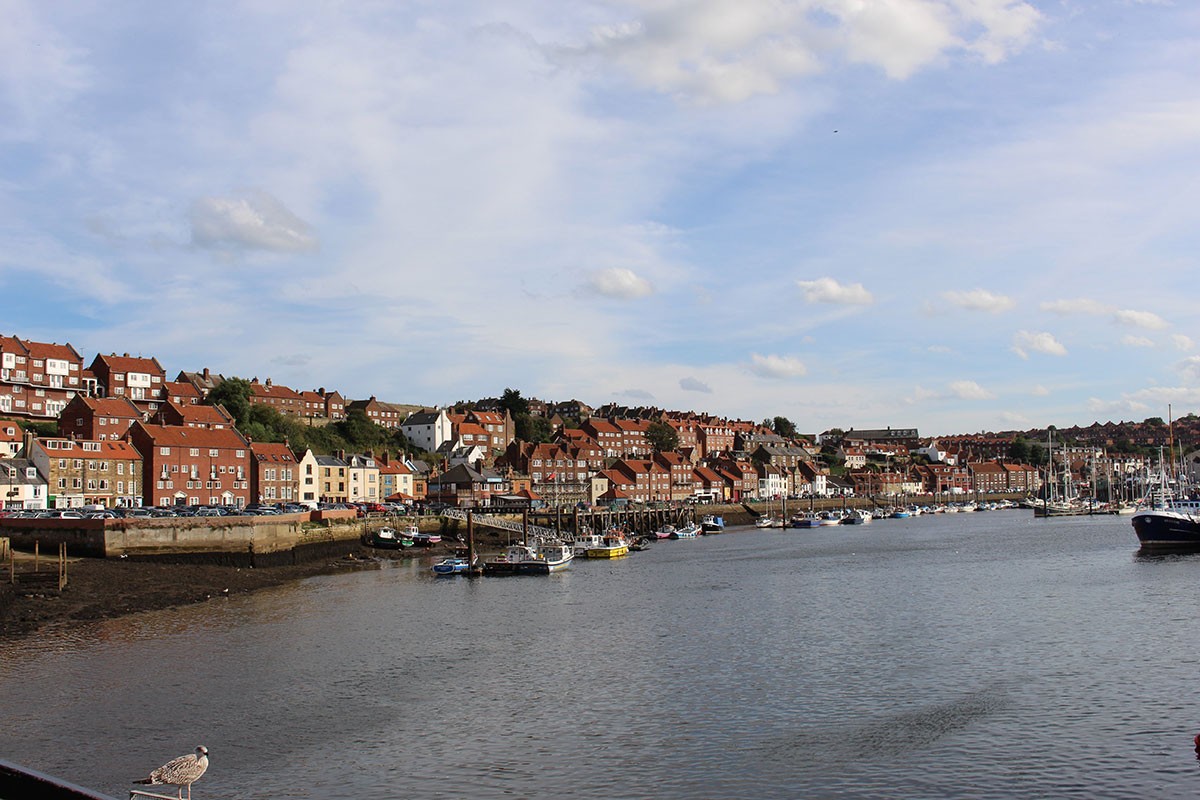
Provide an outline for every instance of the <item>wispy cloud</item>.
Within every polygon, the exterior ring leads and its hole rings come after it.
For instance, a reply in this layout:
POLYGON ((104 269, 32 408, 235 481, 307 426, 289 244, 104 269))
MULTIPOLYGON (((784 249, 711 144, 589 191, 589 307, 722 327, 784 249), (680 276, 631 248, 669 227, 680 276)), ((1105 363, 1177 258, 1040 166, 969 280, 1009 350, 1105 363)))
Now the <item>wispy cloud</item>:
POLYGON ((960 380, 949 383, 949 388, 952 395, 957 398, 967 400, 978 400, 991 399, 995 397, 993 393, 986 390, 975 381, 965 380, 960 380))
POLYGON ((1171 338, 1176 349, 1183 351, 1188 351, 1194 349, 1194 341, 1189 337, 1182 334, 1174 334, 1171 338))
POLYGON ((694 377, 689 376, 682 378, 679 382, 679 387, 685 391, 712 394, 712 388, 707 384, 694 377))
POLYGON ((1103 315, 1111 313, 1114 309, 1110 306, 1089 298, 1075 298, 1044 302, 1039 305, 1042 311, 1063 315, 1077 314, 1096 315, 1103 315))
POLYGON ((1154 347, 1155 343, 1150 339, 1145 337, 1129 335, 1122 337, 1122 344, 1132 347, 1147 348, 1154 347))
POLYGON ((590 278, 589 285, 598 293, 609 298, 622 299, 636 299, 648 296, 653 293, 653 288, 647 280, 626 268, 613 267, 597 271, 590 278))
POLYGON ((872 294, 860 283, 842 284, 830 277, 823 277, 815 280, 806 280, 797 281, 797 285, 802 291, 806 301, 810 303, 819 303, 853 305, 868 305, 874 302, 872 294))
POLYGON ((1062 356, 1067 355, 1067 350, 1053 335, 1047 332, 1036 332, 1021 330, 1014 335, 1012 348, 1022 359, 1027 359, 1030 351, 1049 355, 1062 356))
POLYGON ((1120 324, 1153 330, 1162 330, 1170 325, 1158 315, 1152 312, 1125 309, 1115 311, 1113 315, 1115 320, 1120 324))
POLYGON ((197 247, 226 250, 256 250, 290 253, 316 250, 319 244, 311 226, 292 213, 277 199, 265 191, 257 190, 233 197, 202 197, 193 203, 190 217, 193 242, 197 247))
POLYGON ((762 377, 777 379, 793 378, 802 376, 807 373, 807 368, 799 359, 790 356, 770 355, 762 355, 755 353, 751 355, 749 368, 752 372, 762 377))
POLYGON ((947 302, 958 307, 970 310, 984 311, 990 313, 999 313, 1010 310, 1014 305, 1014 301, 1008 296, 995 294, 982 288, 968 291, 951 291, 945 292, 941 295, 947 302))
POLYGON ((1181 361, 1177 366, 1177 370, 1186 380, 1200 382, 1200 356, 1191 356, 1181 361))

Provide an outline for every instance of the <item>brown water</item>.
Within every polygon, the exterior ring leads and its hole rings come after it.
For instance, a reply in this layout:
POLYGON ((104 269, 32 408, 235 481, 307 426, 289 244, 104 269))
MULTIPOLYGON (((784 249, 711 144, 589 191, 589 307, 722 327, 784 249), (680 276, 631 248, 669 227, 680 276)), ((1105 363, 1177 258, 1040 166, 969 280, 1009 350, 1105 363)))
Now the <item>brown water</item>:
POLYGON ((1128 518, 1035 519, 1016 511, 949 515, 802 531, 742 531, 690 541, 667 541, 617 562, 575 562, 567 572, 541 577, 435 579, 420 565, 317 578, 280 590, 134 617, 0 647, 1 756, 113 795, 127 797, 130 779, 202 743, 210 749, 211 770, 195 787, 196 798, 399 798, 403 797, 762 798, 1190 798, 1200 795, 1200 769, 1191 740, 1200 729, 1196 621, 1200 613, 1200 556, 1141 557, 1128 518))

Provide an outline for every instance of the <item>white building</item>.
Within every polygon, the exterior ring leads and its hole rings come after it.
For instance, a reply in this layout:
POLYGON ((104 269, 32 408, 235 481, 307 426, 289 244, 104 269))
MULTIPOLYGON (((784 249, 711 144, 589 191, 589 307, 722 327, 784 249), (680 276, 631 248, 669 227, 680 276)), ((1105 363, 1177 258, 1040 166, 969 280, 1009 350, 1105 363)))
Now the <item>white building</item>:
POLYGON ((426 452, 435 453, 443 444, 451 439, 453 435, 453 425, 444 408, 430 411, 424 410, 412 413, 400 426, 401 430, 409 441, 426 452))

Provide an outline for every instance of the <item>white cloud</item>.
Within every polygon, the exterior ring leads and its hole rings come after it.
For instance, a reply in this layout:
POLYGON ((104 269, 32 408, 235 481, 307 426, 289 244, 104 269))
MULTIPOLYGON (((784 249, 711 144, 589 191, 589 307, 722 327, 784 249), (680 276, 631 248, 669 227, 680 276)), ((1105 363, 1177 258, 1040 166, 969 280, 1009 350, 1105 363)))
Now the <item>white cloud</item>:
POLYGON ((1047 332, 1034 332, 1022 330, 1014 334, 1012 349, 1023 359, 1028 358, 1029 351, 1058 356, 1067 356, 1067 350, 1053 335, 1047 332))
POLYGON ((1127 346, 1145 348, 1154 347, 1154 342, 1150 339, 1145 337, 1129 335, 1127 335, 1122 338, 1122 344, 1127 346))
POLYGON ((807 373, 807 368, 803 363, 794 357, 774 355, 762 355, 755 353, 750 358, 749 370, 762 377, 771 378, 791 378, 803 376, 807 373))
POLYGON ((1168 323, 1158 315, 1152 312, 1132 310, 1116 310, 1113 315, 1117 323, 1153 330, 1159 330, 1168 327, 1168 323))
POLYGON ((941 295, 945 300, 953 305, 966 309, 998 313, 1009 310, 1014 306, 1014 302, 1010 297, 1003 295, 998 295, 983 289, 976 289, 969 291, 951 291, 945 292, 941 295))
POLYGON ((1185 379, 1193 381, 1200 381, 1200 356, 1190 356, 1182 361, 1177 365, 1177 369, 1185 379))
POLYGON ((594 272, 589 281, 589 286, 598 293, 607 297, 619 299, 635 299, 647 296, 653 293, 653 288, 648 281, 627 268, 613 267, 594 272))
POLYGON ((1113 308, 1094 300, 1086 298, 1075 298, 1044 302, 1039 305, 1042 311, 1063 315, 1074 314, 1103 315, 1113 312, 1113 308))
POLYGON ((1030 390, 1030 394, 1037 397, 1042 397, 1050 395, 1050 390, 1045 387, 1041 385, 1036 385, 1030 390))
POLYGON ((950 390, 953 395, 959 399, 972 400, 992 399, 996 396, 982 387, 976 382, 967 380, 953 381, 949 385, 950 390))
POLYGON ((705 383, 694 377, 689 376, 684 378, 679 381, 680 388, 686 391, 712 394, 712 388, 705 383))
POLYGON ((860 283, 848 284, 844 285, 829 277, 823 277, 816 280, 806 281, 797 281, 797 286, 803 291, 806 301, 810 303, 822 303, 852 305, 868 305, 874 302, 873 295, 860 283))
POLYGON ((1000 417, 1007 423, 1017 427, 1024 428, 1029 427, 1030 421, 1027 417, 1017 412, 1006 411, 1001 413, 1000 417))
POLYGON ((269 193, 260 190, 248 192, 240 197, 205 197, 194 201, 191 210, 192 243, 203 248, 245 250, 262 250, 282 253, 312 251, 319 247, 310 225, 295 215, 269 193))
POLYGON ((878 67, 893 79, 904 79, 950 52, 965 52, 993 64, 1028 44, 1042 17, 1031 4, 1017 0, 894 0, 879 3, 758 0, 631 0, 628 4, 641 13, 592 28, 592 41, 584 47, 555 49, 555 56, 594 56, 616 62, 639 84, 664 93, 708 103, 738 102, 756 95, 776 93, 790 80, 823 70, 827 61, 847 60, 878 67))
POLYGON ((1182 334, 1174 334, 1171 338, 1176 349, 1183 351, 1188 351, 1194 349, 1194 341, 1189 337, 1182 334))

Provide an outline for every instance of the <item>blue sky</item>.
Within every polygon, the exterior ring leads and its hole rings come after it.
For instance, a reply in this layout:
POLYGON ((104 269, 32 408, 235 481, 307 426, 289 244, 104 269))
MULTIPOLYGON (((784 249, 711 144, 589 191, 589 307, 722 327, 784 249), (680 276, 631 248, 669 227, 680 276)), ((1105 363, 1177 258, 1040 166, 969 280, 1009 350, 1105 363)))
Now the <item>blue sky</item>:
POLYGON ((156 356, 170 372, 201 369, 405 403, 440 404, 518 389, 527 397, 657 405, 757 420, 784 415, 803 430, 894 425, 939 434, 1148 418, 1200 410, 1200 356, 1195 261, 1200 230, 1200 8, 1193 3, 976 0, 696 0, 356 2, 0 3, 0 292, 6 301, 2 333, 74 344, 86 357, 114 351, 156 356))

